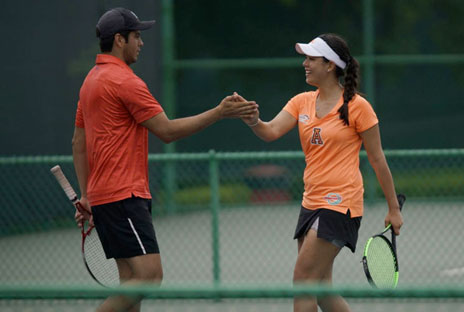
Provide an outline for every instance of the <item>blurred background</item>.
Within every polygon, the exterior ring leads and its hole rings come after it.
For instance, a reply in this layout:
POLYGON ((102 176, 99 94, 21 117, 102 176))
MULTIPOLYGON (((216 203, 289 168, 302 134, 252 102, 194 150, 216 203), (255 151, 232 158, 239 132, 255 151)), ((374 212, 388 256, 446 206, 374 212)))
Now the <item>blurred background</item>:
MULTIPOLYGON (((308 42, 321 33, 335 32, 346 39, 353 55, 361 62, 361 91, 373 106, 379 118, 383 146, 399 192, 407 195, 404 213, 405 226, 398 241, 400 268, 400 287, 449 287, 462 290, 464 278, 464 252, 461 229, 464 219, 464 111, 461 93, 464 86, 464 23, 464 2, 457 0, 361 0, 343 1, 263 0, 243 1, 184 0, 124 1, 95 0, 51 1, 4 1, 1 5, 2 71, 0 86, 0 299, 5 299, 4 287, 94 285, 80 259, 80 234, 73 222, 73 209, 49 172, 52 166, 60 164, 73 186, 77 187, 71 156, 71 141, 80 86, 99 52, 95 29, 98 18, 109 9, 120 6, 133 10, 141 20, 157 20, 153 28, 142 33, 144 44, 137 63, 132 66, 172 119, 200 113, 217 105, 221 99, 235 91, 260 105, 261 119, 272 119, 295 94, 314 89, 305 83, 303 59, 294 49, 295 42, 308 42)), ((149 169, 155 227, 160 244, 165 274, 164 285, 283 285, 290 288, 296 255, 296 244, 292 239, 303 191, 302 173, 305 165, 296 129, 272 144, 261 141, 239 120, 224 120, 193 136, 167 146, 151 134, 149 141, 149 169)), ((336 286, 368 287, 360 262, 365 241, 383 228, 386 206, 383 195, 363 151, 360 163, 365 185, 365 211, 356 253, 343 249, 335 264, 334 279, 336 286)), ((261 301, 205 302, 150 302, 147 308, 156 306, 159 311, 246 311, 291 311, 291 299, 274 299, 261 301)), ((433 300, 425 294, 421 300, 384 300, 350 299, 355 311, 450 311, 464 309, 463 299, 433 300)), ((0 300, 0 311, 72 311, 75 301, 0 300)), ((78 307, 90 311, 99 303, 85 299, 78 307)))
MULTIPOLYGON (((334 32, 346 38, 353 55, 359 58, 363 70, 361 90, 374 106, 379 117, 384 147, 388 149, 431 148, 462 148, 462 133, 464 129, 461 91, 464 81, 462 54, 464 50, 462 17, 464 6, 460 0, 393 1, 381 0, 351 1, 253 0, 223 1, 201 0, 173 1, 168 16, 163 16, 162 1, 105 1, 7 1, 2 3, 1 18, 7 26, 0 30, 3 40, 2 59, 0 129, 1 155, 44 155, 69 154, 75 113, 80 87, 99 50, 95 30, 97 19, 109 8, 120 6, 131 8, 142 19, 157 19, 155 27, 143 33, 144 47, 133 69, 148 85, 153 94, 173 117, 181 117, 199 113, 218 104, 223 97, 235 91, 260 103, 263 120, 272 119, 293 95, 312 89, 305 82, 301 56, 295 53, 295 42, 308 42, 321 33, 334 32), (269 60, 265 63, 243 62, 248 58, 269 60), (226 62, 239 59, 241 63, 226 62)), ((246 126, 236 120, 225 120, 200 133, 177 143, 176 150, 181 152, 262 150, 294 150, 300 148, 296 130, 274 143, 267 144, 252 136, 246 126), (230 134, 230 140, 222 140, 223 133, 230 134)), ((159 140, 151 137, 150 152, 161 152, 163 147, 159 140)))

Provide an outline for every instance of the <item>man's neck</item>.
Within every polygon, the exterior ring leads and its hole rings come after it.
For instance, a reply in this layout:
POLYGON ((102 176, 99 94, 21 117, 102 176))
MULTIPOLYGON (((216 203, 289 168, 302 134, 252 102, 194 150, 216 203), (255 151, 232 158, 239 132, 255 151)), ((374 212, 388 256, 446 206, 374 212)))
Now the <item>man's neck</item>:
POLYGON ((128 65, 124 58, 123 55, 122 51, 115 49, 114 49, 110 52, 105 52, 101 54, 111 55, 118 58, 129 66, 131 65, 129 63, 128 65))

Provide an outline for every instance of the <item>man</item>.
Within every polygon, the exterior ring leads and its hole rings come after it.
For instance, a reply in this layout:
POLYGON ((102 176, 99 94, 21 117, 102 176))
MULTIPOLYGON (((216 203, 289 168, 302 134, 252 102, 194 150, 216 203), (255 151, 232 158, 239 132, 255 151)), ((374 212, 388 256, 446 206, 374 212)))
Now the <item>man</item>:
MULTIPOLYGON (((82 204, 91 214, 83 215, 77 211, 75 217, 79 225, 84 218, 94 223, 105 251, 107 258, 115 258, 122 283, 152 282, 160 283, 162 279, 162 265, 151 216, 151 197, 148 184, 148 130, 154 134, 164 142, 168 143, 193 134, 224 118, 246 118, 252 116, 258 108, 255 102, 240 101, 235 95, 226 97, 214 108, 194 116, 172 120, 168 119, 162 108, 149 91, 145 83, 133 73, 129 66, 137 60, 142 46, 141 31, 150 28, 156 21, 140 21, 134 13, 124 8, 118 8, 107 11, 99 20, 96 27, 102 53, 97 55, 95 67, 89 72, 82 86, 76 114, 75 127, 72 144, 74 164, 80 187, 82 204)), ((136 300, 119 296, 108 298, 96 311, 140 311, 140 303, 136 300)))

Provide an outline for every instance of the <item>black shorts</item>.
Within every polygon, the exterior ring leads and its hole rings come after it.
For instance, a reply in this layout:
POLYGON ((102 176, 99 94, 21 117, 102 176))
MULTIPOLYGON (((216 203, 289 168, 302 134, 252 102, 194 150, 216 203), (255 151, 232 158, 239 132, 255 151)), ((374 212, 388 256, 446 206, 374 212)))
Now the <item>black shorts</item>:
POLYGON ((128 258, 151 253, 159 253, 159 249, 152 221, 151 210, 151 200, 137 197, 133 197, 119 201, 91 207, 96 230, 100 239, 107 258, 128 258))
POLYGON ((348 246, 354 254, 358 237, 358 232, 362 217, 351 218, 349 210, 346 214, 323 208, 311 210, 301 207, 297 226, 295 232, 294 239, 302 237, 306 235, 316 221, 318 222, 317 229, 317 237, 325 239, 339 247, 348 246))

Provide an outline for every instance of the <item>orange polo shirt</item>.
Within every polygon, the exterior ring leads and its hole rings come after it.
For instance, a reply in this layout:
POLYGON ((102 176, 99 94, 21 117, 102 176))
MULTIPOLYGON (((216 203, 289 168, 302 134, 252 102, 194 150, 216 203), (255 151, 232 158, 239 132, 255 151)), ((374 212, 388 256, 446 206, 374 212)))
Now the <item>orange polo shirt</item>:
POLYGON ((304 183, 305 187, 301 206, 311 210, 319 208, 325 208, 344 213, 349 209, 352 217, 363 216, 363 181, 359 166, 359 154, 362 143, 360 133, 378 124, 378 119, 371 105, 361 95, 356 95, 349 103, 349 126, 345 125, 339 116, 338 110, 343 103, 343 96, 328 115, 320 119, 316 115, 316 101, 319 91, 307 92, 299 94, 290 100, 283 109, 289 113, 297 120, 301 145, 305 155, 306 167, 304 173, 304 183))
POLYGON ((163 111, 162 107, 150 93, 145 83, 120 59, 111 55, 99 54, 96 58, 96 64, 88 74, 80 90, 80 98, 77 109, 75 121, 75 127, 85 128, 87 155, 89 167, 87 194, 89 202, 93 206, 125 199, 133 195, 147 199, 151 198, 148 181, 148 130, 140 124, 163 111))

